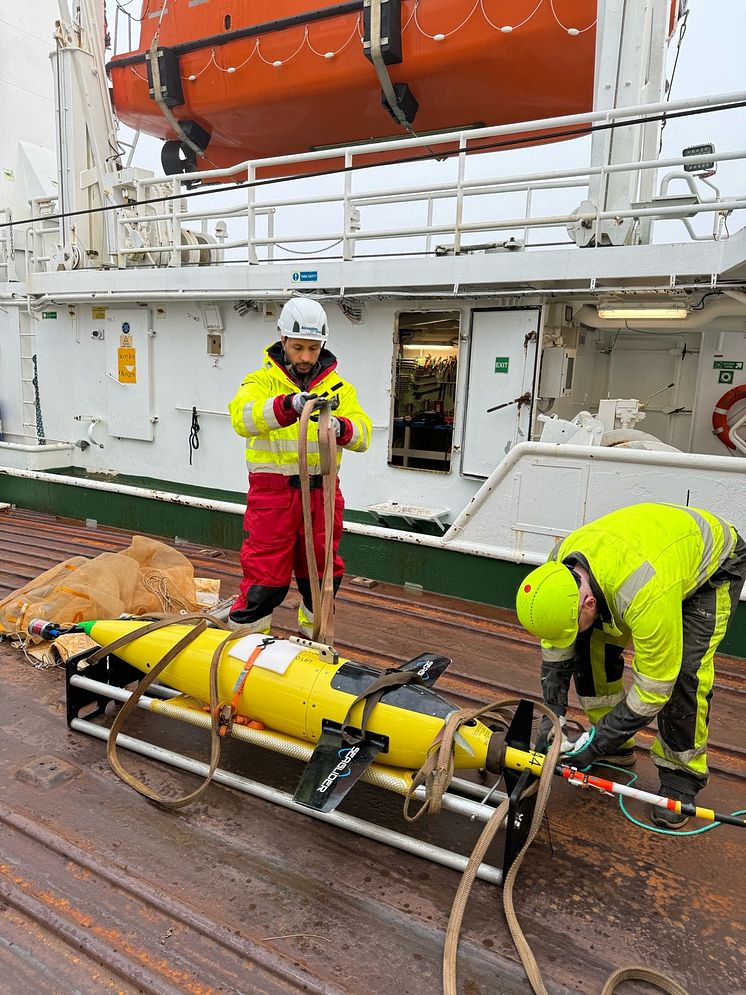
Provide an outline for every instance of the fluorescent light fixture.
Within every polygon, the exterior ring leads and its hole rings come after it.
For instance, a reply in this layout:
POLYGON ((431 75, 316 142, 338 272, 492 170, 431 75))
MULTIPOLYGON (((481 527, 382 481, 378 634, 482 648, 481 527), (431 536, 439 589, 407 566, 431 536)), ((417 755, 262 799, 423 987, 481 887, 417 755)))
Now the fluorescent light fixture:
POLYGON ((407 343, 402 346, 403 349, 414 350, 453 350, 455 347, 449 344, 411 343, 407 343))
POLYGON ((599 318, 606 319, 640 320, 675 319, 685 319, 689 312, 685 305, 662 305, 658 306, 652 305, 629 306, 599 305, 597 311, 599 318))

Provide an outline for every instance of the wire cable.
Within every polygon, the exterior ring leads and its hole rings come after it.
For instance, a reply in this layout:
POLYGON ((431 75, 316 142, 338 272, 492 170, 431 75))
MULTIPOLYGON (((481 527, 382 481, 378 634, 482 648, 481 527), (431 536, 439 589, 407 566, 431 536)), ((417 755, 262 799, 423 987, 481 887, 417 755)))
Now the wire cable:
MULTIPOLYGON (((687 8, 682 15, 675 56, 670 79, 667 83, 666 90, 666 101, 670 100, 672 90, 682 44, 687 28, 687 20, 690 12, 687 8)), ((666 126, 667 120, 665 113, 663 117, 659 137, 659 145, 658 152, 661 153, 663 142, 663 132, 666 126)))
MULTIPOLYGON (((720 827, 724 824, 716 821, 693 830, 683 830, 667 829, 650 825, 635 818, 626 808, 623 795, 618 797, 620 808, 625 817, 632 823, 640 828, 656 834, 679 837, 688 837, 700 835, 713 829, 720 827)), ((638 779, 639 775, 624 768, 598 761, 596 764, 630 776, 627 785, 631 786, 638 779)), ((746 810, 737 810, 729 814, 735 817, 746 814, 746 810)))
MULTIPOLYGON (((533 135, 512 137, 505 140, 482 144, 474 148, 456 149, 436 154, 432 152, 379 162, 337 167, 309 174, 284 175, 251 182, 243 181, 228 185, 212 184, 205 188, 139 200, 137 206, 165 203, 218 193, 226 193, 237 190, 259 189, 280 184, 315 178, 339 175, 394 165, 404 165, 424 162, 443 161, 463 155, 468 156, 503 149, 542 144, 563 139, 585 137, 601 131, 612 131, 622 127, 631 127, 660 121, 666 118, 670 120, 746 107, 746 99, 724 104, 641 117, 587 126, 577 125, 565 130, 533 135)), ((127 205, 117 204, 108 204, 77 211, 61 212, 44 216, 44 222, 76 217, 83 217, 121 209, 127 205)), ((39 218, 29 218, 0 223, 0 230, 31 224, 39 218)))

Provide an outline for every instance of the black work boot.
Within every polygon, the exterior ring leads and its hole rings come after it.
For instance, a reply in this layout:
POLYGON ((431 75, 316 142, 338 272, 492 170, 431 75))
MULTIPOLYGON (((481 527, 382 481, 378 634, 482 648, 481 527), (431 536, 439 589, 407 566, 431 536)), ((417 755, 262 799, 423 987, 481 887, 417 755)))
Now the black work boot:
MULTIPOLYGON (((689 821, 689 816, 671 809, 658 805, 651 805, 650 816, 654 824, 666 829, 673 830, 682 829, 689 821)), ((694 804, 695 795, 678 790, 668 789, 661 784, 658 793, 674 800, 680 801, 684 804, 694 804)))
POLYGON ((626 768, 630 768, 634 766, 636 762, 636 753, 634 747, 624 747, 617 750, 611 754, 600 756, 597 762, 604 763, 626 768))

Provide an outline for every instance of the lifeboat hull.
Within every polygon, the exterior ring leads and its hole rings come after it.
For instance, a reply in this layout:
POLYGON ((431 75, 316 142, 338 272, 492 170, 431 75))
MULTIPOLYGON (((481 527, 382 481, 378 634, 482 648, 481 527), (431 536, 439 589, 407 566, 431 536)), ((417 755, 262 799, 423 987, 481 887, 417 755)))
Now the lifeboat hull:
MULTIPOLYGON (((168 52, 169 107, 178 122, 194 122, 209 139, 198 168, 226 167, 250 159, 272 157, 408 135, 384 105, 379 77, 363 46, 365 27, 362 2, 339 3, 320 8, 312 3, 234 0, 227 15, 226 5, 170 0, 162 19, 160 10, 148 12, 153 0, 144 0, 140 50, 115 58, 108 64, 119 120, 133 128, 168 141, 180 138, 151 94, 147 60, 157 28, 157 47, 168 52)), ((420 135, 584 112, 592 107, 596 0, 498 0, 433 0, 415 7, 415 0, 401 0, 397 51, 390 52, 387 69, 393 84, 406 84, 417 105, 410 128, 420 135)), ((287 168, 288 172, 312 171, 312 163, 287 168)), ((382 161, 383 156, 372 155, 366 161, 382 161)), ((328 159, 316 168, 329 169, 328 159)))

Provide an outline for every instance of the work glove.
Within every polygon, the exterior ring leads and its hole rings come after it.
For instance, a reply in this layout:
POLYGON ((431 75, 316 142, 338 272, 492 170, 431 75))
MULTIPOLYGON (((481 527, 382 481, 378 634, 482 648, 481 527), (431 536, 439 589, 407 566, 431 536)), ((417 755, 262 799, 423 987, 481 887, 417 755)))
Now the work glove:
MULTIPOLYGON (((544 717, 541 721, 537 730, 537 745, 541 743, 543 738, 545 742, 547 751, 549 746, 553 742, 554 734, 554 725, 548 717, 544 717)), ((575 741, 571 736, 566 727, 566 716, 558 716, 561 729, 561 753, 571 752, 575 747, 575 741)))
POLYGON ((290 401, 291 406, 298 416, 301 414, 306 404, 310 400, 314 400, 315 404, 312 410, 315 410, 323 404, 323 399, 318 398, 316 394, 307 392, 300 392, 292 395, 290 401))
POLYGON ((562 754, 559 762, 575 767, 579 770, 584 770, 597 760, 601 754, 596 745, 596 730, 595 726, 583 733, 573 745, 572 750, 562 754))
POLYGON ((340 421, 334 416, 330 416, 329 420, 332 427, 337 438, 341 435, 342 431, 342 425, 340 421))

